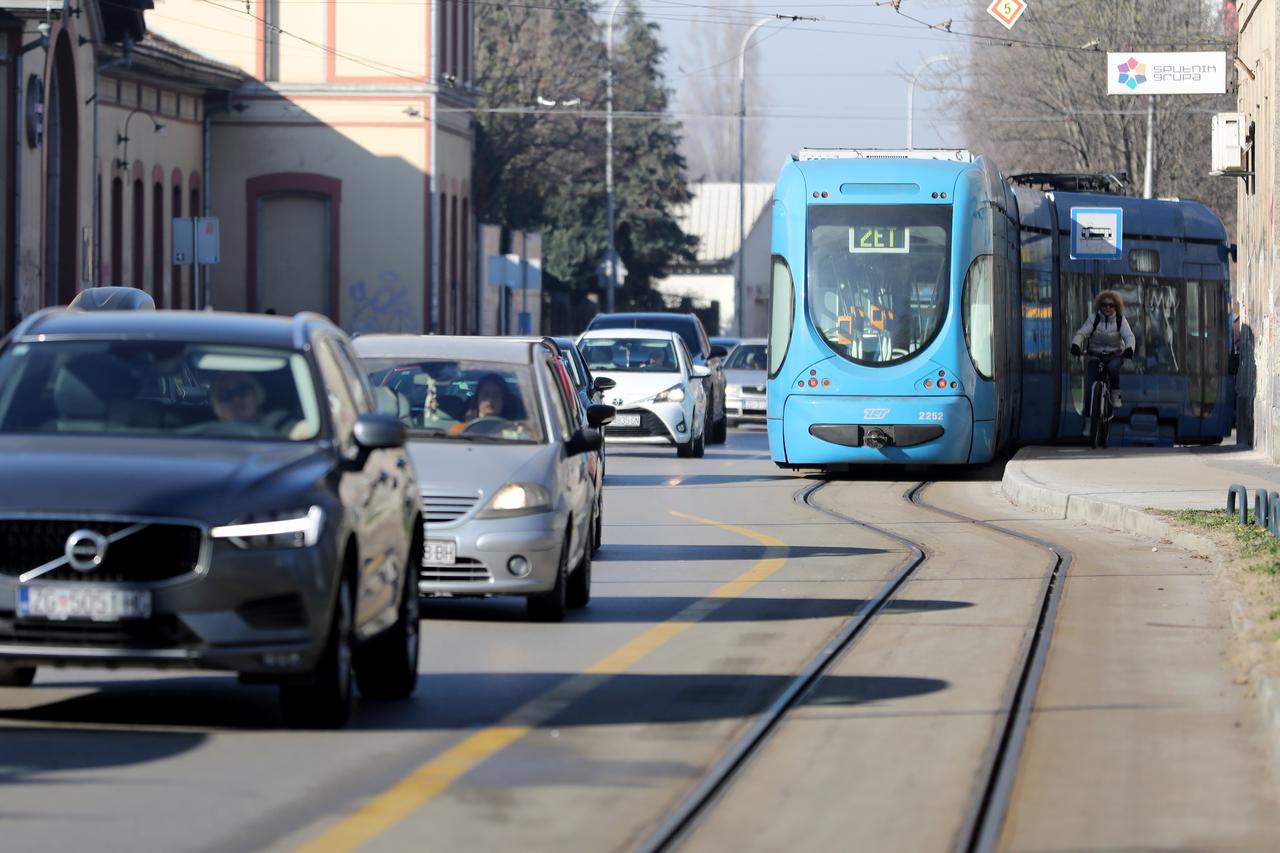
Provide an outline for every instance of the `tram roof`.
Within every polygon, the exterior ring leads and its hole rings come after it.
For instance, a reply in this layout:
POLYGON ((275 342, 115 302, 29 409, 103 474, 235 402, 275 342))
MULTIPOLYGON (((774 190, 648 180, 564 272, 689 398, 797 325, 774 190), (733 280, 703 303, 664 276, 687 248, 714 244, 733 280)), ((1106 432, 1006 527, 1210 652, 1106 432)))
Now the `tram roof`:
POLYGON ((1015 186, 1021 220, 1024 226, 1049 229, 1048 204, 1056 208, 1059 234, 1068 234, 1071 207, 1096 207, 1119 208, 1123 211, 1124 233, 1129 236, 1162 239, 1180 239, 1210 242, 1225 242, 1227 234, 1221 219, 1208 207, 1198 201, 1173 199, 1147 199, 1098 193, 1046 192, 1027 187, 1015 186))

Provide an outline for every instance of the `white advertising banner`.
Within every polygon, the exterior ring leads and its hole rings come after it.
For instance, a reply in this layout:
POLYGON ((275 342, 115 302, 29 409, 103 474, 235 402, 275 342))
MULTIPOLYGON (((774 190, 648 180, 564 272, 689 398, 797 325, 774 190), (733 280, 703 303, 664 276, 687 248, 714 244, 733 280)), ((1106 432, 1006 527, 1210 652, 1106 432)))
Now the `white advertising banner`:
POLYGON ((1125 52, 1107 54, 1108 95, 1223 94, 1226 90, 1227 59, 1225 52, 1125 52))

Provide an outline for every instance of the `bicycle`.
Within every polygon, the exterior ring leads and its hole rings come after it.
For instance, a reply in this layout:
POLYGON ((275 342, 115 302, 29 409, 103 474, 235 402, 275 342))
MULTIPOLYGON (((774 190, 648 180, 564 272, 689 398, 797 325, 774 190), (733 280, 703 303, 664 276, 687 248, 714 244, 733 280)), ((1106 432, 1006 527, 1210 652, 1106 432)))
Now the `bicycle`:
MULTIPOLYGON (((1091 447, 1095 449, 1108 447, 1110 425, 1115 413, 1111 400, 1111 391, 1106 364, 1114 356, 1120 354, 1120 350, 1101 354, 1082 353, 1081 357, 1087 358, 1086 364, 1092 361, 1093 380, 1088 389, 1085 400, 1086 405, 1085 414, 1088 419, 1088 425, 1091 447)), ((1089 369, 1087 365, 1085 373, 1085 380, 1088 381, 1089 369)))

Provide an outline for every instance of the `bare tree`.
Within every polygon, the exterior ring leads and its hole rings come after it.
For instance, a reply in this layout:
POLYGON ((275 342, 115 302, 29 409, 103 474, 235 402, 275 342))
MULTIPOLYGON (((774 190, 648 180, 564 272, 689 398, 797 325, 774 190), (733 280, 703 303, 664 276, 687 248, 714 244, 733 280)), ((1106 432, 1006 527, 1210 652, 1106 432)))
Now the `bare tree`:
MULTIPOLYGON (((742 23, 710 23, 695 30, 695 56, 681 73, 687 74, 684 99, 686 110, 704 118, 694 119, 682 142, 682 151, 688 164, 687 173, 692 181, 736 181, 739 174, 739 114, 739 54, 751 21, 742 23)), ((759 97, 758 52, 748 49, 745 55, 745 71, 749 113, 752 93, 759 97)), ((745 139, 745 171, 749 179, 756 174, 761 147, 755 134, 749 126, 745 139)), ((759 32, 753 42, 765 37, 767 33, 759 32)))
MULTIPOLYGON (((1148 97, 1107 95, 1107 51, 1220 50, 1229 47, 1223 36, 1221 9, 1201 0, 1038 0, 1023 16, 1011 34, 982 14, 968 29, 992 38, 973 43, 964 75, 948 82, 955 91, 951 103, 973 149, 993 155, 1004 171, 1128 172, 1131 193, 1141 192, 1146 156, 1148 97)), ((1228 180, 1209 176, 1211 114, 1233 109, 1234 94, 1161 96, 1155 101, 1153 187, 1155 196, 1193 198, 1208 204, 1231 228, 1235 219, 1235 186, 1228 180)))

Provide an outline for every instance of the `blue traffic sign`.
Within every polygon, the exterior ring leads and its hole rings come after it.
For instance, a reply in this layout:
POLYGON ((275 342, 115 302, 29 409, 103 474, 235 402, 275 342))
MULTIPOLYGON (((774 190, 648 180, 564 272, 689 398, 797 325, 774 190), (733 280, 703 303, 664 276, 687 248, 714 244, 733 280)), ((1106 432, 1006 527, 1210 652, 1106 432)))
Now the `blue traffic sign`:
POLYGON ((1071 223, 1071 258, 1087 260, 1120 260, 1123 255, 1123 212, 1122 208, 1074 207, 1070 210, 1071 223))

